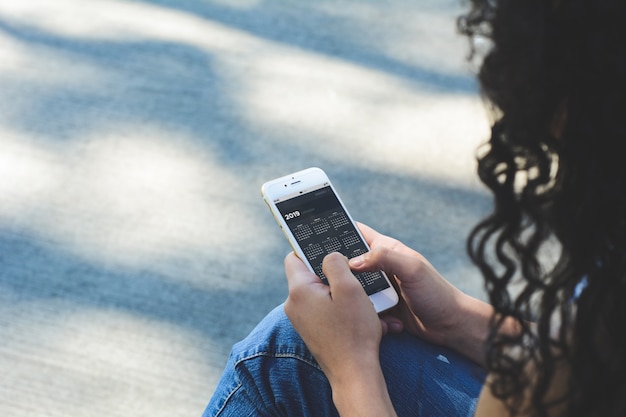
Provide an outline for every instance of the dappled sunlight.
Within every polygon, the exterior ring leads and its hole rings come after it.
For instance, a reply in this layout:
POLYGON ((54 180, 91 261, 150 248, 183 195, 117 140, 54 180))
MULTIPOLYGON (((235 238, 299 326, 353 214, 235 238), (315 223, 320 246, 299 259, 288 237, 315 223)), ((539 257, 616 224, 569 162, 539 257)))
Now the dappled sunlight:
MULTIPOLYGON (((38 88, 80 88, 84 89, 102 76, 102 70, 88 63, 77 60, 70 54, 61 54, 57 51, 43 45, 33 45, 25 43, 0 30, 0 48, 2 60, 0 64, 0 80, 2 87, 2 111, 0 115, 1 120, 11 121, 22 117, 32 111, 32 98, 29 93, 34 92, 38 88), (17 86, 26 84, 30 85, 29 91, 18 94, 12 94, 12 90, 17 86)), ((55 111, 52 107, 47 111, 55 111)), ((87 89, 82 92, 87 93, 87 89)))
POLYGON ((184 386, 186 391, 201 392, 205 390, 207 374, 218 374, 206 361, 207 352, 218 349, 208 340, 196 331, 156 320, 151 320, 125 311, 104 311, 87 307, 69 311, 57 302, 46 301, 23 304, 9 311, 0 307, 3 317, 12 317, 2 327, 0 335, 11 334, 12 345, 0 348, 0 367, 4 370, 3 377, 11 382, 13 391, 20 394, 19 398, 3 397, 3 407, 20 406, 13 403, 28 398, 39 406, 49 410, 51 415, 85 415, 85 399, 89 401, 89 414, 109 415, 123 410, 130 415, 141 415, 142 402, 148 400, 164 415, 195 414, 205 405, 206 399, 200 396, 181 402, 170 386, 184 386), (57 397, 42 395, 52 386, 56 387, 57 397), (143 375, 143 384, 135 384, 137 375, 143 375), (42 361, 32 361, 33 357, 46 359, 42 361), (150 380, 158 380, 159 384, 151 384, 150 380), (15 362, 22 365, 16 368, 15 362))
MULTIPOLYGON (((444 70, 442 74, 426 70, 419 80, 353 61, 261 37, 191 13, 144 2, 131 2, 119 0, 93 0, 87 8, 81 0, 63 0, 48 2, 43 0, 1 5, 1 12, 18 20, 26 18, 41 30, 67 37, 79 37, 84 41, 161 41, 189 46, 210 56, 212 76, 236 107, 239 117, 248 124, 250 130, 261 128, 265 132, 279 133, 278 139, 288 147, 299 144, 318 154, 320 158, 386 172, 454 181, 466 186, 474 165, 473 152, 477 145, 487 137, 488 131, 485 114, 477 95, 461 91, 443 92, 428 86, 442 83, 440 77, 451 77, 450 83, 473 77, 468 70, 460 72, 464 41, 452 36, 454 26, 449 17, 432 7, 426 8, 415 23, 394 9, 394 18, 402 28, 391 35, 372 37, 376 47, 412 65, 423 62, 444 70), (442 170, 438 159, 444 152, 459 156, 449 159, 458 165, 442 170), (434 33, 427 34, 425 27, 436 28, 434 33)), ((73 74, 63 84, 65 88, 73 84, 99 99, 97 76, 108 78, 109 89, 115 92, 126 74, 132 84, 135 77, 132 66, 122 73, 84 63, 74 64, 72 55, 62 62, 73 74)), ((60 80, 61 71, 38 70, 36 65, 29 65, 31 77, 53 85, 60 80)), ((353 14, 363 19, 376 11, 372 4, 356 5, 353 14)), ((254 2, 238 2, 234 8, 254 7, 254 2)), ((317 7, 321 10, 337 9, 323 1, 317 7)), ((151 86, 138 81, 136 87, 142 91, 151 86)), ((20 60, 25 63, 38 58, 26 56, 20 60)), ((177 71, 173 68, 165 75, 173 77, 177 71)), ((197 91, 204 91, 200 83, 197 91)))
POLYGON ((21 20, 26 20, 32 25, 63 36, 72 37, 79 37, 86 40, 102 39, 127 41, 140 36, 152 36, 173 37, 191 39, 190 35, 197 34, 199 28, 202 24, 202 19, 194 18, 190 15, 143 3, 131 2, 120 0, 91 0, 87 3, 80 0, 56 0, 52 2, 45 0, 31 0, 27 2, 7 2, 0 6, 0 11, 6 16, 21 20))
MULTIPOLYGON (((26 2, 6 2, 0 6, 0 11, 4 16, 13 18, 15 22, 26 21, 34 27, 57 35, 89 41, 101 40, 127 42, 141 40, 165 40, 171 42, 178 42, 210 48, 228 48, 246 39, 253 40, 252 36, 246 36, 244 32, 236 30, 224 25, 205 19, 193 14, 149 3, 119 0, 91 0, 87 3, 83 0, 30 0, 26 2)), ((234 2, 233 6, 245 7, 243 3, 234 2)), ((248 7, 254 6, 254 2, 249 1, 248 7)))
POLYGON ((16 134, 3 130, 0 137, 0 195, 2 196, 0 206, 0 217, 5 225, 14 226, 23 226, 23 219, 31 215, 32 211, 37 209, 38 205, 50 198, 54 188, 60 184, 64 175, 64 168, 58 163, 56 154, 52 151, 33 145, 16 134))
POLYGON ((66 415, 200 415, 221 372, 231 345, 246 335, 263 315, 286 298, 283 260, 290 247, 264 205, 259 192, 262 182, 290 171, 316 165, 327 170, 355 218, 420 250, 454 283, 476 295, 479 291, 464 254, 464 233, 487 207, 474 174, 474 149, 490 133, 474 79, 464 62, 464 42, 453 35, 456 0, 389 1, 139 0, 0 0, 0 341, 0 369, 8 370, 0 390, 16 398, 14 402, 0 401, 0 412, 11 416, 39 414, 66 415))
POLYGON ((314 7, 340 20, 351 21, 358 16, 368 27, 369 36, 361 39, 362 44, 368 49, 383 51, 386 56, 415 67, 437 68, 437 71, 454 74, 464 74, 462 63, 467 53, 467 42, 463 37, 455 36, 456 28, 451 17, 463 13, 462 1, 448 0, 421 0, 410 2, 403 0, 387 0, 387 4, 402 4, 402 7, 387 7, 385 11, 385 25, 378 25, 380 8, 376 1, 360 1, 352 3, 349 7, 336 7, 336 0, 329 1, 316 1, 314 7), (410 19, 406 19, 408 14, 412 15, 410 19))
POLYGON ((245 228, 252 227, 251 217, 246 211, 250 197, 241 196, 241 181, 215 163, 210 153, 181 140, 173 141, 156 132, 151 135, 84 138, 81 142, 46 148, 14 133, 3 131, 0 135, 0 193, 3 197, 0 206, 0 224, 13 228, 17 227, 41 238, 54 241, 95 262, 111 262, 131 266, 149 266, 155 261, 183 255, 187 252, 198 253, 216 251, 229 246, 236 252, 245 228))
MULTIPOLYGON (((420 90, 409 82, 386 74, 335 59, 292 51, 288 54, 277 51, 253 58, 257 76, 238 80, 245 85, 240 105, 248 107, 247 114, 252 123, 292 129, 317 137, 315 151, 338 162, 365 167, 374 167, 382 172, 399 173, 454 181, 466 185, 474 163, 473 155, 477 145, 487 137, 488 131, 484 110, 478 97, 474 95, 444 94, 420 90), (451 160, 458 166, 441 170, 440 161, 442 152, 460 156, 451 160)), ((308 136, 295 134, 289 141, 306 143, 308 136)))
MULTIPOLYGON (((97 118, 99 107, 81 106, 80 101, 102 103, 117 99, 132 109, 154 105, 126 92, 124 81, 133 87, 132 91, 160 101, 159 105, 175 104, 166 84, 182 69, 170 69, 159 78, 139 78, 136 69, 149 70, 138 64, 112 69, 58 50, 55 42, 37 42, 31 48, 5 34, 0 39, 11 64, 0 66, 5 83, 20 79, 47 89, 73 90, 63 102, 65 117, 74 109, 85 114, 57 124, 55 134, 71 134, 75 126, 87 126, 68 141, 47 145, 42 138, 6 128, 0 134, 0 170, 2 174, 0 216, 3 224, 58 243, 91 260, 137 266, 148 265, 155 259, 181 256, 185 253, 204 253, 229 247, 229 254, 244 254, 250 247, 246 231, 266 232, 252 221, 249 202, 256 201, 258 184, 250 185, 219 158, 225 147, 211 137, 214 125, 245 122, 245 127, 234 125, 234 129, 263 132, 270 139, 264 143, 250 143, 264 152, 253 151, 259 168, 290 156, 281 149, 297 145, 311 154, 311 164, 323 161, 396 175, 422 177, 468 186, 473 168, 473 149, 487 134, 486 118, 475 94, 429 90, 427 77, 422 84, 397 74, 284 43, 262 38, 191 13, 142 2, 95 0, 87 4, 80 0, 6 2, 0 6, 1 13, 15 23, 27 22, 41 32, 88 41, 135 42, 139 40, 162 41, 190 46, 210 57, 211 68, 203 66, 187 86, 182 78, 179 94, 198 115, 179 123, 202 129, 203 145, 185 133, 158 127, 158 113, 151 115, 154 129, 130 119, 115 119, 114 100, 107 117, 97 118), (202 84, 202 77, 212 76, 229 101, 213 97, 214 91, 202 84), (231 118, 219 119, 225 105, 232 109, 231 118), (440 162, 443 153, 452 164, 442 170, 440 162), (206 94, 190 95, 193 88, 206 94), (207 100, 215 102, 204 109, 207 100), (49 64, 36 65, 43 59, 49 64), (153 88, 161 95, 150 94, 153 88)), ((5 117, 8 123, 19 115, 32 113, 29 95, 16 97, 5 117)), ((237 153, 245 154, 250 146, 242 140, 237 153)), ((361 18, 373 6, 361 5, 361 18)), ((238 7, 253 6, 253 2, 240 2, 238 7)), ((231 141, 248 137, 235 134, 231 141)), ((54 106, 40 110, 60 111, 54 106)))
POLYGON ((17 41, 3 32, 0 32, 0 51, 2 51, 2 63, 0 66, 0 72, 4 78, 11 75, 16 75, 24 76, 24 69, 29 67, 32 62, 29 62, 28 57, 29 53, 33 53, 25 45, 17 41))

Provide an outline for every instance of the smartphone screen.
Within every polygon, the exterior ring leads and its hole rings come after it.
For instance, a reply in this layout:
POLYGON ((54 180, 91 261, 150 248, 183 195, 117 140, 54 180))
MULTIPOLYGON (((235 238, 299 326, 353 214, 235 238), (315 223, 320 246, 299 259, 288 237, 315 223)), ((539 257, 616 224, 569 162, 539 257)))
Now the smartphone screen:
MULTIPOLYGON (((352 258, 364 253, 368 250, 365 244, 332 189, 329 184, 323 184, 321 187, 286 200, 276 203, 276 206, 316 274, 327 284, 327 280, 322 271, 322 262, 324 257, 331 252, 339 252, 348 258, 352 258)), ((384 276, 379 272, 354 273, 369 296, 390 287, 384 276)))

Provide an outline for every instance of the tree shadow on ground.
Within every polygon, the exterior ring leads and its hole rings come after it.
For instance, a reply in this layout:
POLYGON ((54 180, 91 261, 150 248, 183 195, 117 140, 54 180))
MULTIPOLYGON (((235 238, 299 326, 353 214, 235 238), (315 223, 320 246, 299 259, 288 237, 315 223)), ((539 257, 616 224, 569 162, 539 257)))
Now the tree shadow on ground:
MULTIPOLYGON (((246 91, 219 68, 220 57, 200 47, 181 42, 147 39, 107 40, 72 37, 10 19, 0 18, 0 32, 26 49, 42 53, 39 70, 57 73, 55 82, 29 77, 0 77, 0 90, 9 111, 1 118, 3 125, 37 146, 54 149, 70 163, 82 155, 81 143, 108 136, 120 137, 120 143, 133 140, 134 135, 161 132, 175 145, 191 143, 205 163, 215 165, 215 171, 225 175, 201 180, 214 184, 227 177, 238 179, 239 187, 222 186, 221 194, 201 198, 224 203, 224 211, 197 212, 198 218, 213 218, 217 230, 238 232, 236 246, 189 244, 182 235, 175 250, 151 253, 131 266, 106 258, 86 258, 74 247, 64 245, 66 236, 52 236, 5 221, 0 227, 0 287, 6 305, 62 300, 75 307, 115 310, 182 327, 215 342, 218 347, 211 360, 222 364, 232 343, 245 335, 264 314, 286 297, 281 261, 289 249, 258 195, 261 182, 291 170, 315 164, 326 168, 356 218, 421 250, 453 282, 480 295, 464 254, 464 237, 470 226, 488 210, 489 202, 484 193, 440 180, 365 166, 348 158, 339 166, 337 155, 320 149, 320 134, 302 127, 273 129, 255 124, 237 97, 246 91), (241 206, 252 228, 240 229, 226 211, 241 206), (234 224, 222 230, 218 226, 226 220, 234 224)), ((411 64, 367 47, 357 36, 368 29, 358 22, 326 14, 303 2, 291 9, 260 2, 253 8, 241 9, 205 2, 145 2, 183 11, 268 41, 337 59, 395 77, 416 88, 441 95, 474 95, 476 85, 471 77, 411 64)), ((117 230, 108 230, 94 217, 93 233, 114 234, 117 230)), ((47 216, 44 210, 34 210, 32 216, 47 216)))

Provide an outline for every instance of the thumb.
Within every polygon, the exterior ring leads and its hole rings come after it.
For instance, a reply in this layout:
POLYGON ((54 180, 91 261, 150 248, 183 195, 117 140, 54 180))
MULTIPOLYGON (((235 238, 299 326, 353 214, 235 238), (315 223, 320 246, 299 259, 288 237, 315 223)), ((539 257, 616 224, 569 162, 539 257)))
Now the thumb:
POLYGON ((353 258, 349 261, 349 265, 354 272, 383 270, 390 276, 396 276, 401 282, 408 283, 414 281, 425 274, 431 273, 434 269, 432 266, 421 254, 414 252, 410 255, 396 251, 386 247, 378 247, 360 256, 353 258))

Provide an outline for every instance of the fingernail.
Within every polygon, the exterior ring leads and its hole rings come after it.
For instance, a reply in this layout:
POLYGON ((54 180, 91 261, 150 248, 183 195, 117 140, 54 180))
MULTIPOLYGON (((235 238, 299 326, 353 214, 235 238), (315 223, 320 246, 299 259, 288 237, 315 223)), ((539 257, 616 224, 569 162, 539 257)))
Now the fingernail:
POLYGON ((364 263, 364 257, 363 255, 359 255, 359 256, 353 258, 349 260, 349 265, 352 267, 359 267, 363 265, 364 263))

